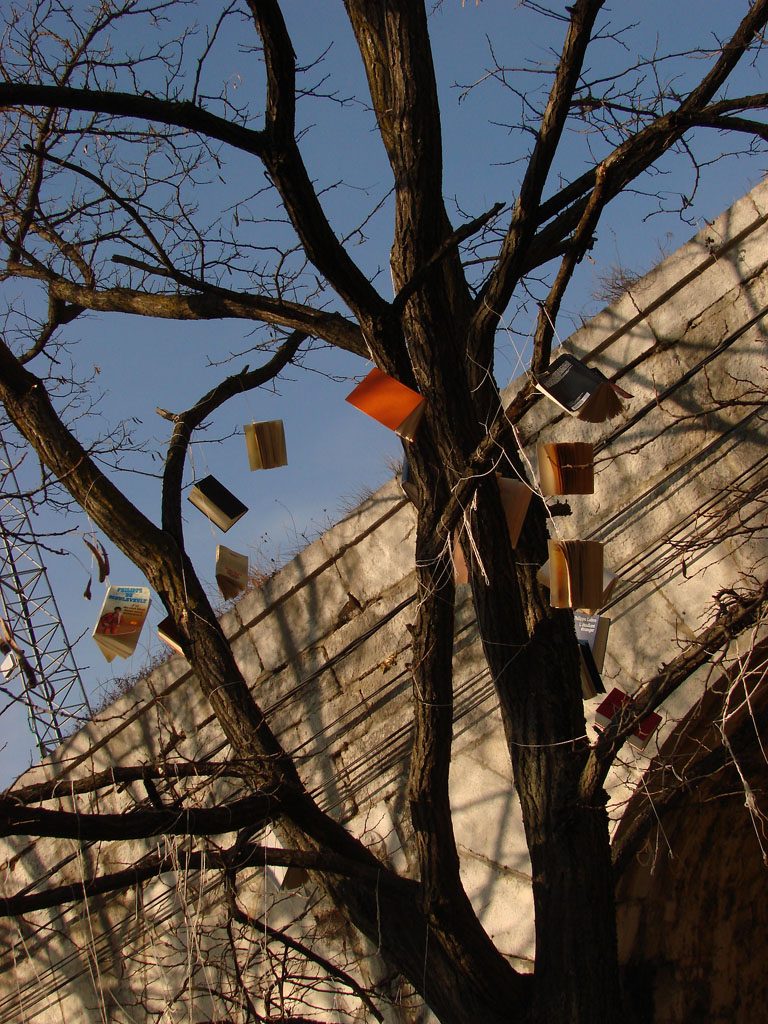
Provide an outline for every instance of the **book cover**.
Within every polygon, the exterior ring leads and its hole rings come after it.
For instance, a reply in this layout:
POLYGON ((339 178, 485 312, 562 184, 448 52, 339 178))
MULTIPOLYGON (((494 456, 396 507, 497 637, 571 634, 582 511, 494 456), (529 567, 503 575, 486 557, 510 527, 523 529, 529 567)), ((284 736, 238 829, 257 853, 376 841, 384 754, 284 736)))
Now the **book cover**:
POLYGON ((111 586, 107 589, 98 620, 91 635, 109 663, 116 656, 127 658, 134 652, 151 602, 149 588, 137 586, 111 586))
POLYGON ((545 496, 594 493, 594 466, 593 445, 585 442, 556 442, 536 445, 541 493, 545 496))
POLYGON ((346 401, 395 432, 406 440, 412 441, 425 409, 425 398, 375 367, 353 391, 346 397, 346 401))
POLYGON ((248 507, 237 498, 213 476, 209 475, 198 481, 192 488, 187 499, 224 532, 228 530, 248 511, 248 507))
POLYGON ((599 672, 603 670, 608 634, 611 622, 609 617, 595 614, 591 615, 577 610, 574 614, 574 626, 577 640, 587 642, 599 672))
POLYGON ((220 591, 225 599, 231 599, 245 589, 248 581, 248 557, 232 550, 220 544, 216 550, 216 561, 215 574, 220 591))
POLYGON ((287 454, 283 420, 253 422, 243 426, 250 470, 254 471, 281 467, 287 465, 287 454))

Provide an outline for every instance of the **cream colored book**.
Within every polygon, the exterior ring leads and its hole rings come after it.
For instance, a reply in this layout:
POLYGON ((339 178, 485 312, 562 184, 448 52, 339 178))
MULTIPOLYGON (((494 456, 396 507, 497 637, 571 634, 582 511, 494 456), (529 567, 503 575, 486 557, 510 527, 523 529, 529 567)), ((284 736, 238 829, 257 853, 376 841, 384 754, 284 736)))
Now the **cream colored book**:
POLYGON ((287 453, 283 420, 270 421, 254 422, 244 425, 244 431, 250 471, 276 468, 287 465, 287 453))
MULTIPOLYGON (((603 567, 602 582, 602 592, 600 604, 592 608, 587 608, 581 609, 592 615, 607 604, 612 594, 618 578, 613 572, 603 567)), ((546 588, 550 588, 551 584, 551 563, 548 559, 539 569, 536 577, 539 583, 546 588)))
MULTIPOLYGON (((521 481, 503 477, 497 475, 497 481, 508 527, 511 547, 515 548, 518 543, 523 524, 530 503, 532 491, 527 485, 521 481)), ((456 583, 468 583, 468 571, 461 544, 459 540, 460 531, 456 530, 454 534, 453 551, 454 575, 456 583)))

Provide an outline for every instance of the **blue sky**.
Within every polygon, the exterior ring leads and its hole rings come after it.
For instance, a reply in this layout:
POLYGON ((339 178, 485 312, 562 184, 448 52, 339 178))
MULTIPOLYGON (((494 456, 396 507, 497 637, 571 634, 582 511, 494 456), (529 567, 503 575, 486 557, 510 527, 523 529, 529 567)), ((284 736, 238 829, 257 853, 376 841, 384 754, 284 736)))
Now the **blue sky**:
MULTIPOLYGON (((339 517, 342 506, 388 479, 402 452, 399 439, 343 402, 345 396, 371 366, 357 357, 323 351, 310 358, 311 370, 289 371, 277 385, 232 401, 194 447, 190 478, 213 473, 251 507, 249 514, 224 536, 186 503, 186 543, 201 577, 215 590, 213 562, 217 542, 248 554, 259 567, 283 562, 339 517), (250 474, 240 428, 246 421, 279 418, 285 421, 289 466, 250 474)), ((533 19, 512 0, 444 1, 430 20, 438 74, 445 144, 444 191, 456 223, 454 198, 467 216, 476 216, 498 201, 512 202, 524 165, 517 161, 529 144, 523 134, 487 124, 515 122, 518 102, 512 94, 487 82, 459 101, 463 86, 481 80, 489 67, 489 39, 500 61, 512 67, 532 60, 550 62, 561 43, 562 26, 533 19)), ((260 358, 251 353, 224 367, 209 364, 249 348, 249 324, 152 322, 123 315, 80 317, 68 331, 81 373, 98 366, 97 383, 103 393, 95 420, 78 428, 84 436, 118 419, 132 419, 135 434, 159 450, 170 425, 154 413, 156 405, 177 411, 190 405, 224 375, 260 358)), ((662 251, 672 251, 763 177, 764 159, 726 161, 705 175, 686 224, 676 217, 650 216, 654 206, 635 194, 618 200, 602 221, 596 245, 566 297, 557 329, 561 337, 602 305, 592 297, 600 275, 617 262, 636 272, 650 269, 662 251)), ((388 171, 370 113, 361 102, 342 106, 303 99, 298 114, 308 129, 300 144, 312 177, 325 186, 345 181, 324 194, 324 205, 337 231, 348 232, 390 187, 388 171)), ((77 557, 49 559, 49 575, 71 639, 86 634, 73 649, 88 689, 95 698, 116 677, 137 673, 152 654, 163 649, 154 628, 164 613, 156 598, 135 657, 106 664, 89 635, 101 604, 102 588, 95 582, 92 602, 83 600, 89 557, 81 539, 88 523, 50 519, 52 527, 80 530, 64 543, 77 557)), ((607 9, 601 24, 643 19, 626 38, 647 55, 655 49, 672 52, 693 44, 692 30, 700 31, 702 47, 727 34, 747 8, 746 2, 646 2, 642 6, 623 0, 607 9)), ((284 7, 300 65, 311 62, 331 44, 325 67, 338 94, 364 96, 364 76, 341 2, 289 0, 284 7)), ((238 52, 239 34, 224 34, 210 65, 211 92, 218 81, 244 95, 261 96, 262 73, 254 55, 238 52)), ((390 208, 386 205, 366 224, 367 243, 348 246, 386 297, 392 294, 387 265, 391 236, 390 208)), ((24 769, 33 753, 23 714, 0 718, 0 785, 24 769)), ((115 480, 155 522, 159 516, 156 464, 144 459, 115 480)), ((500 337, 497 376, 502 387, 516 372, 516 349, 531 331, 536 307, 530 302, 514 321, 515 337, 500 337)), ((262 175, 259 166, 225 153, 223 172, 228 193, 248 192, 262 175)), ((562 171, 574 176, 587 166, 592 138, 575 132, 564 141, 562 171)), ((685 161, 667 161, 660 176, 645 185, 690 194, 691 172, 685 161)), ((107 542, 113 584, 144 584, 139 572, 107 542)), ((597 43, 591 65, 602 73, 612 70, 608 43, 597 43)), ((765 90, 761 68, 751 68, 747 86, 734 85, 732 92, 765 90)), ((713 132, 702 148, 709 159, 731 145, 713 132)), ((222 189, 215 181, 199 193, 202 210, 222 189)), ((0 293, 7 301, 19 286, 5 282, 0 293)), ((264 226, 264 241, 283 228, 264 226)), ((697 74, 710 63, 702 58, 695 67, 697 74)))

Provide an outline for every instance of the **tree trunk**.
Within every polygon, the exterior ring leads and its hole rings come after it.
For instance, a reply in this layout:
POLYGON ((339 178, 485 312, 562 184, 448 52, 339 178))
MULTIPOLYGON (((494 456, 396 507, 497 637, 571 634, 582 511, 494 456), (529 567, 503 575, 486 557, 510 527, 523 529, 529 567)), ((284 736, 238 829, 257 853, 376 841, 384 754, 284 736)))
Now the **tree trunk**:
POLYGON ((589 752, 582 702, 579 665, 571 612, 550 609, 536 581, 533 567, 544 561, 546 531, 542 501, 534 498, 515 555, 516 579, 511 586, 503 565, 510 560, 508 537, 498 499, 492 492, 483 496, 482 531, 478 526, 476 540, 490 583, 474 577, 473 583, 478 624, 490 670, 496 685, 531 858, 536 932, 533 1013, 535 1022, 567 1021, 574 1024, 614 1021, 620 1014, 618 958, 608 825, 602 788, 591 799, 583 798, 580 783, 589 752))

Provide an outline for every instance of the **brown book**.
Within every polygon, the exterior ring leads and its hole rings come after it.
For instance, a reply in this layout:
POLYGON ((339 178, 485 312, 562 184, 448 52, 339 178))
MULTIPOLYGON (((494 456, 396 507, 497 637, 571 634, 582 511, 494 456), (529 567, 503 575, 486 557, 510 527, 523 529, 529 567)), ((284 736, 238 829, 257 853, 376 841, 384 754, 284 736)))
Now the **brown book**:
POLYGON ((309 876, 307 870, 301 867, 292 865, 287 868, 281 884, 281 889, 286 890, 295 890, 299 888, 309 880, 309 876))
POLYGON ((602 606, 603 592, 603 544, 596 541, 568 540, 562 541, 548 540, 550 571, 550 602, 553 607, 583 609, 593 612, 602 606))
POLYGON ((541 491, 544 496, 594 493, 594 464, 592 444, 584 442, 557 442, 537 445, 537 453, 541 491))
POLYGON ((347 396, 346 401, 389 428, 406 440, 413 441, 417 429, 426 407, 425 398, 375 367, 358 386, 347 396))
MULTIPOLYGON (((503 477, 497 475, 497 481, 508 527, 511 547, 515 548, 518 542, 522 527, 530 502, 532 492, 529 486, 521 481, 503 477)), ((462 548, 459 540, 460 532, 458 529, 454 533, 453 554, 455 583, 468 583, 468 571, 462 548)))
MULTIPOLYGON (((603 567, 602 584, 603 590, 600 605, 594 608, 585 610, 591 613, 595 612, 600 608, 605 606, 610 599, 618 578, 613 572, 603 567)), ((537 570, 537 580, 543 586, 550 588, 551 584, 551 563, 549 559, 537 570)))
POLYGON ((287 465, 287 455, 283 420, 270 421, 254 422, 244 425, 244 431, 250 471, 275 468, 287 465))
POLYGON ((224 532, 228 531, 249 509, 214 477, 209 475, 196 483, 191 489, 188 499, 194 505, 224 532))
POLYGON ((220 544, 216 550, 216 563, 215 574, 220 591, 225 599, 231 599, 245 589, 248 581, 248 557, 238 553, 220 544))

